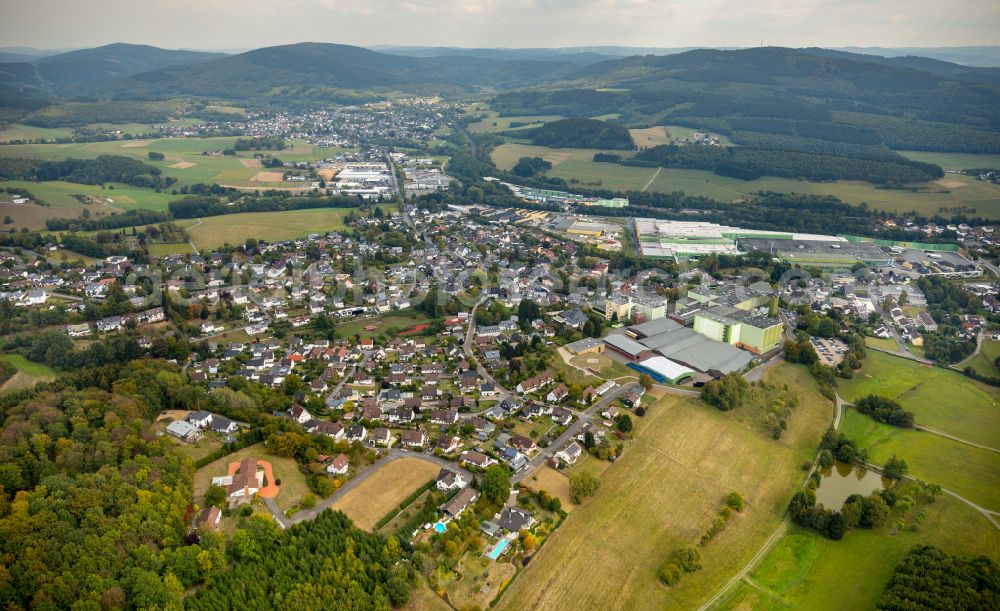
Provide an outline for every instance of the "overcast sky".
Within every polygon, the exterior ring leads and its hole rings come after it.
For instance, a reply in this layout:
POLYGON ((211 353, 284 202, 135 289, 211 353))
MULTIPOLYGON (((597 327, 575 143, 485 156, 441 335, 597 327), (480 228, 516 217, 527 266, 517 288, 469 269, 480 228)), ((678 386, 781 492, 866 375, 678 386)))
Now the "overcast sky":
POLYGON ((596 45, 654 46, 658 47, 779 45, 784 46, 879 46, 883 47, 983 45, 1000 44, 1000 0, 401 0, 1 0, 0 46, 26 46, 44 48, 96 46, 113 42, 145 43, 168 48, 239 49, 306 41, 334 42, 369 46, 383 44, 479 47, 550 47, 596 45))

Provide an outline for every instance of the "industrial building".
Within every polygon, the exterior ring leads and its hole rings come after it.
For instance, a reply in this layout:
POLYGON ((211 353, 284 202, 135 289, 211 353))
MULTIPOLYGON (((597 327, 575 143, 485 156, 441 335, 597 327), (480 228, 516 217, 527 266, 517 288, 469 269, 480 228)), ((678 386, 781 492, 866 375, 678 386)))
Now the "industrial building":
POLYGON ((764 239, 778 241, 799 240, 837 242, 846 242, 842 238, 812 234, 803 234, 744 229, 697 221, 678 221, 643 218, 635 218, 634 227, 643 256, 656 258, 679 259, 697 258, 711 254, 738 254, 741 250, 739 241, 745 239, 764 239))
POLYGON ((717 305, 695 314, 693 325, 695 331, 714 340, 737 346, 758 354, 762 354, 778 348, 781 342, 782 324, 780 319, 756 312, 722 305, 717 305))
POLYGON ((753 361, 754 355, 735 346, 709 338, 691 328, 678 325, 676 328, 643 338, 637 342, 653 353, 667 358, 674 362, 704 373, 719 375, 742 370, 753 361))
POLYGON ((654 356, 637 363, 629 363, 629 367, 641 373, 647 373, 657 382, 675 385, 692 378, 696 376, 696 372, 689 368, 668 359, 662 356, 654 356))
POLYGON ((849 268, 859 262, 872 267, 885 267, 894 265, 892 256, 881 248, 871 243, 809 239, 779 239, 751 237, 743 237, 739 242, 741 248, 746 251, 755 250, 767 252, 791 264, 826 269, 838 269, 849 268))
POLYGON ((603 339, 606 344, 608 349, 632 361, 644 359, 653 355, 649 348, 622 334, 611 334, 603 339))

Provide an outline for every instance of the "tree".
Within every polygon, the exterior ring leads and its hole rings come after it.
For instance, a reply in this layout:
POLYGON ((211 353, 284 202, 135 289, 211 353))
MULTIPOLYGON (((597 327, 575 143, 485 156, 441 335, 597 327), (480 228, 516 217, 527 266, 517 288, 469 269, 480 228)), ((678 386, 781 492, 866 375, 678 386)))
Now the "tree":
POLYGON ((902 459, 898 459, 894 454, 886 463, 883 469, 883 473, 888 477, 895 480, 900 480, 906 475, 908 468, 906 461, 902 459))
POLYGON ((204 499, 205 505, 210 507, 213 506, 221 508, 225 505, 227 498, 227 493, 224 487, 212 484, 209 487, 205 494, 204 499))
POLYGON ((652 377, 648 374, 642 373, 639 378, 639 383, 647 392, 651 390, 654 383, 652 377))
POLYGON ((483 476, 481 490, 485 498, 495 503, 502 504, 506 502, 510 494, 510 476, 507 469, 499 465, 492 465, 486 469, 483 476))
POLYGON ((625 433, 629 433, 633 428, 633 422, 631 418, 628 414, 623 413, 615 417, 615 426, 620 432, 625 433))
POLYGON ((984 556, 969 559, 950 555, 932 546, 922 545, 913 548, 900 560, 886 586, 878 605, 879 609, 894 611, 908 609, 996 609, 1000 600, 1000 570, 992 560, 984 556))
POLYGON ((744 377, 736 372, 732 372, 710 381, 702 389, 701 398, 708 403, 716 407, 721 411, 728 411, 733 409, 743 402, 748 388, 748 383, 744 377))
POLYGON ((571 499, 574 504, 580 504, 586 498, 594 495, 600 486, 601 480, 588 471, 581 471, 570 475, 570 487, 571 499))
POLYGON ((668 586, 674 586, 679 582, 682 575, 682 570, 675 563, 669 562, 665 562, 658 571, 657 575, 661 582, 668 586))

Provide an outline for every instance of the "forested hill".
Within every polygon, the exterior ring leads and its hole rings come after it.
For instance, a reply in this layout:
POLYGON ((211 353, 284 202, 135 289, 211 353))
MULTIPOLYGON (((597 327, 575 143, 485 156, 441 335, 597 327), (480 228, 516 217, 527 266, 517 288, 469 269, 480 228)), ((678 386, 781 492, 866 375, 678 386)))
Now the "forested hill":
POLYGON ((931 60, 919 62, 914 58, 898 58, 881 63, 856 54, 820 54, 815 50, 755 48, 737 51, 698 50, 667 56, 639 56, 601 62, 576 70, 561 88, 497 94, 493 106, 503 115, 557 114, 572 117, 591 117, 608 113, 618 113, 621 122, 631 125, 681 125, 725 134, 740 145, 867 158, 885 157, 890 149, 1000 153, 1000 87, 991 69, 973 69, 931 60), (985 82, 968 82, 971 77, 985 82), (922 65, 927 71, 909 66, 922 65))
POLYGON ((628 129, 618 124, 592 119, 574 118, 549 122, 537 128, 520 132, 518 136, 530 138, 533 144, 542 146, 623 150, 631 150, 636 147, 628 129))
POLYGON ((331 91, 373 92, 391 90, 432 94, 445 94, 469 91, 479 86, 502 87, 524 86, 564 77, 580 65, 563 61, 504 60, 470 56, 411 57, 381 53, 354 46, 323 43, 300 43, 259 49, 197 65, 165 69, 134 76, 114 84, 112 90, 122 95, 172 96, 182 94, 244 98, 269 95, 277 89, 283 92, 294 91, 300 96, 320 96, 331 91))

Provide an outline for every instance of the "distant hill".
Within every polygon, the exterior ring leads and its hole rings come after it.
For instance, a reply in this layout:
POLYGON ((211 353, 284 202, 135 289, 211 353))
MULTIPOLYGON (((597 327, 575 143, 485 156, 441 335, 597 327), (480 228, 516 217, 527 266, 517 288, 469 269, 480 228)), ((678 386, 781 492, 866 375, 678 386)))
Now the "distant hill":
POLYGON ((621 125, 599 120, 579 118, 572 118, 547 123, 537 128, 520 131, 518 137, 527 137, 536 145, 560 148, 591 148, 600 149, 631 150, 635 148, 635 144, 628 129, 621 125))
POLYGON ((169 50, 151 46, 118 43, 100 47, 73 51, 57 55, 45 57, 35 61, 40 76, 44 81, 57 85, 69 85, 89 81, 116 79, 168 67, 195 64, 223 57, 224 54, 194 51, 169 50))
POLYGON ((301 98, 326 97, 339 93, 346 96, 389 90, 432 94, 466 92, 482 87, 504 88, 533 85, 551 79, 564 77, 580 65, 562 61, 506 60, 456 55, 429 57, 414 57, 381 53, 354 46, 324 43, 301 43, 259 49, 191 66, 167 68, 133 76, 115 84, 114 90, 121 95, 139 95, 156 96, 183 94, 237 98, 252 98, 293 94, 301 98))
POLYGON ((473 57, 514 61, 536 61, 563 62, 582 65, 588 65, 620 56, 616 54, 608 54, 580 49, 533 49, 462 48, 448 47, 414 47, 388 46, 372 47, 373 50, 390 54, 417 57, 443 57, 448 56, 473 57))
POLYGON ((874 54, 864 54, 817 48, 804 49, 804 52, 821 57, 832 57, 864 62, 876 63, 884 65, 917 70, 954 80, 994 84, 1000 84, 1000 68, 994 67, 977 67, 962 65, 942 60, 910 55, 886 57, 874 54))

